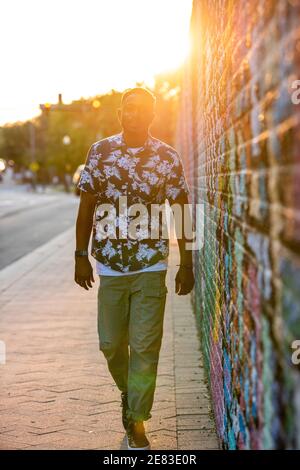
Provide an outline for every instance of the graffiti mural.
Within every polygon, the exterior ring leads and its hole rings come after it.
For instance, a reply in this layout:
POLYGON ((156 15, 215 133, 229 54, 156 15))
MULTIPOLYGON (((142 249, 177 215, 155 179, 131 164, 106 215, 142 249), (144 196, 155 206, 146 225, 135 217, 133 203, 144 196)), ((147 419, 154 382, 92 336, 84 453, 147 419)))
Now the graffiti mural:
POLYGON ((202 346, 218 434, 223 447, 229 449, 265 449, 300 448, 300 366, 292 363, 292 342, 300 337, 300 106, 291 101, 292 83, 300 77, 300 2, 296 0, 194 0, 191 22, 192 52, 186 67, 182 83, 180 120, 178 124, 177 141, 186 164, 187 174, 192 191, 192 202, 205 205, 204 247, 195 254, 196 285, 192 299, 202 340, 202 346))

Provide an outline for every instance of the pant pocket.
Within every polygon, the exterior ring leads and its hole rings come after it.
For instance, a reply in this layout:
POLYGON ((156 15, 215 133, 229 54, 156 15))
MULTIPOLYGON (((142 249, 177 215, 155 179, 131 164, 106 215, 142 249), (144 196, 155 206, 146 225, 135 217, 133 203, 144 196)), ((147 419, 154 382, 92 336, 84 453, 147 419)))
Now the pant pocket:
POLYGON ((166 295, 169 292, 166 283, 166 272, 162 271, 163 272, 159 272, 155 272, 145 273, 142 284, 142 290, 146 296, 159 297, 166 295))

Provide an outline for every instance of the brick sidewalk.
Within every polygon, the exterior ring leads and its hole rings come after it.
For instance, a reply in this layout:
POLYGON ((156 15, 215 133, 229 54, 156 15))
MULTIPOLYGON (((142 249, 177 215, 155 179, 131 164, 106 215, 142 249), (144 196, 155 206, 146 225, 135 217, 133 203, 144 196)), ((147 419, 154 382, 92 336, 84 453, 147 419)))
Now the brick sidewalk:
MULTIPOLYGON (((98 350, 96 304, 99 279, 96 275, 93 289, 85 291, 73 282, 74 229, 72 228, 1 271, 0 278, 2 305, 0 319, 1 340, 6 343, 6 364, 0 365, 1 375, 0 406, 0 449, 125 449, 125 436, 121 421, 120 394, 109 374, 103 353, 98 350)), ((213 422, 210 417, 208 393, 204 381, 195 322, 188 296, 180 297, 173 293, 174 278, 178 261, 178 248, 171 244, 170 267, 168 271, 168 293, 163 337, 152 417, 145 424, 153 449, 217 449, 218 445, 213 422)))

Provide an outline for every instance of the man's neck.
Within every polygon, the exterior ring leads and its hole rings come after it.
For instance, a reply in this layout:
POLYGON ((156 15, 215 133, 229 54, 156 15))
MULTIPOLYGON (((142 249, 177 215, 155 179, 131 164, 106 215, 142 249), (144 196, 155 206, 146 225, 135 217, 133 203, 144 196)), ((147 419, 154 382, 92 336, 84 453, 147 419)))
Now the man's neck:
POLYGON ((125 142, 128 147, 140 147, 144 145, 148 137, 148 131, 142 134, 136 134, 130 133, 126 131, 123 131, 123 135, 124 139, 125 142))

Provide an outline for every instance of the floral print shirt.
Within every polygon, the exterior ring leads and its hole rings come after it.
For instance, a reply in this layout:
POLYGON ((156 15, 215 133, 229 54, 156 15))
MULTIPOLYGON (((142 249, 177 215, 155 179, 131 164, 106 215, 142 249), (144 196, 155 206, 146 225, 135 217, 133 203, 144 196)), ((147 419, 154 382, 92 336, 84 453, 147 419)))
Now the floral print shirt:
MULTIPOLYGON (((136 153, 132 154, 125 142, 123 132, 103 139, 91 145, 77 187, 94 195, 97 200, 94 214, 92 246, 91 255, 97 260, 113 269, 124 273, 139 270, 152 265, 167 257, 169 253, 169 239, 162 236, 162 221, 160 217, 157 223, 159 236, 150 239, 150 224, 156 223, 150 218, 151 204, 165 204, 166 198, 172 206, 183 194, 190 194, 186 180, 181 159, 175 149, 167 144, 153 137, 149 134, 144 144, 136 153), (127 196, 127 208, 136 203, 141 203, 146 207, 149 214, 149 231, 141 229, 138 237, 114 237, 110 231, 112 227, 119 227, 124 221, 124 214, 122 218, 122 223, 118 212, 106 216, 106 220, 112 219, 107 232, 107 237, 100 236, 99 223, 103 217, 103 211, 99 210, 101 204, 112 204, 117 211, 120 196, 127 196)), ((127 215, 125 224, 129 224, 137 215, 127 215)))

